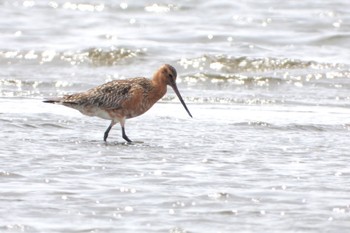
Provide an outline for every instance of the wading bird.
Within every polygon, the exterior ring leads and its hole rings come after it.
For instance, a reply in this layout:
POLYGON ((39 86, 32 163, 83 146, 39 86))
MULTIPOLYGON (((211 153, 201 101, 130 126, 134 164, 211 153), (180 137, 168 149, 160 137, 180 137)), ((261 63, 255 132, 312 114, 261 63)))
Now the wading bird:
POLYGON ((128 142, 132 142, 127 136, 125 132, 125 123, 126 119, 136 117, 144 113, 148 110, 160 99, 167 93, 167 85, 171 86, 189 115, 192 116, 181 96, 176 85, 177 72, 171 65, 165 64, 158 69, 154 74, 152 79, 142 78, 135 78, 124 80, 114 80, 93 88, 87 91, 64 96, 60 98, 47 99, 42 102, 47 103, 51 103, 60 104, 75 109, 88 116, 96 116, 104 119, 111 120, 111 122, 104 134, 104 141, 107 140, 109 132, 114 125, 119 122, 122 129, 122 137, 128 142))

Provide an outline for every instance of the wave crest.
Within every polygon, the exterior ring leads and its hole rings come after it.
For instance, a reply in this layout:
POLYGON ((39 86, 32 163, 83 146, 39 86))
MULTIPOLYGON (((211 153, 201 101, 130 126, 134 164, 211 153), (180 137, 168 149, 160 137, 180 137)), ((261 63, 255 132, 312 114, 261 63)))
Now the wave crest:
POLYGON ((118 64, 126 60, 142 56, 146 53, 146 49, 138 49, 134 50, 125 48, 111 48, 107 49, 97 48, 91 48, 86 50, 78 51, 63 51, 47 50, 41 51, 31 50, 27 51, 23 50, 0 51, 0 64, 3 63, 7 64, 8 63, 25 62, 39 64, 46 64, 46 63, 58 65, 60 64, 79 65, 84 64, 96 66, 110 66, 118 64))
POLYGON ((347 64, 327 63, 320 63, 313 61, 305 61, 288 58, 260 58, 238 57, 233 57, 221 55, 217 56, 211 55, 205 55, 197 58, 189 59, 183 58, 178 62, 185 70, 184 82, 189 83, 201 84, 220 87, 227 87, 240 85, 265 87, 284 84, 301 87, 310 83, 321 85, 326 82, 328 86, 327 80, 331 80, 337 78, 345 78, 350 76, 350 68, 347 64))
POLYGON ((296 59, 288 58, 273 58, 269 57, 263 58, 252 58, 244 56, 242 57, 234 57, 222 55, 204 55, 197 58, 190 59, 182 58, 178 63, 186 69, 193 68, 203 70, 209 69, 224 72, 262 72, 278 70, 295 69, 302 69, 309 68, 313 69, 338 68, 344 68, 344 65, 340 64, 319 63, 314 61, 305 61, 296 59))

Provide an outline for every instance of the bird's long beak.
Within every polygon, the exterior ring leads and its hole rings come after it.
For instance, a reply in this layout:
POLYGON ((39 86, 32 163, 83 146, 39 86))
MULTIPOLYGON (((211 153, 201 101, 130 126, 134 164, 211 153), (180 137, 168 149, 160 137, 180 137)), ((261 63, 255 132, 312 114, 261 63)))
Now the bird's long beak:
POLYGON ((185 103, 181 96, 179 91, 175 82, 172 82, 170 86, 171 86, 179 99, 182 104, 189 115, 191 118, 192 116, 185 103))

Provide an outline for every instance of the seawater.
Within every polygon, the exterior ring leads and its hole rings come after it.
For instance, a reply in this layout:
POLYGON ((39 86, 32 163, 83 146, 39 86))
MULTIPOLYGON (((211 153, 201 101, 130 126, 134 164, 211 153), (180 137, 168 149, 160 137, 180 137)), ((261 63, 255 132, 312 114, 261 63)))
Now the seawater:
POLYGON ((345 232, 350 229, 349 170, 348 140, 350 125, 350 70, 349 55, 350 3, 344 0, 328 1, 212 1, 62 1, 0 1, 0 124, 2 139, 0 143, 0 232, 275 232, 345 232), (165 97, 144 115, 126 122, 127 135, 136 143, 126 145, 117 124, 111 131, 108 143, 103 143, 103 133, 110 123, 101 119, 84 116, 72 109, 41 103, 44 98, 82 91, 111 80, 140 76, 151 77, 155 70, 164 63, 172 64, 178 71, 178 86, 194 118, 189 117, 170 88, 165 97))

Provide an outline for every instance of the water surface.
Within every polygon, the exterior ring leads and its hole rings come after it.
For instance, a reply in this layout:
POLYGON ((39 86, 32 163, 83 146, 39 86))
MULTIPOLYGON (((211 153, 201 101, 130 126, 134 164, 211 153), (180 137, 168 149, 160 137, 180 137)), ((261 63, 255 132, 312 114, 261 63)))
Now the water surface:
POLYGON ((345 0, 325 1, 220 1, 137 1, 29 1, 0 1, 0 123, 2 138, 0 142, 0 232, 259 232, 345 232, 350 229, 349 170, 348 140, 350 125, 350 48, 350 4, 345 0), (82 91, 111 80, 139 76, 151 77, 157 68, 164 63, 172 64, 178 71, 178 86, 194 118, 189 118, 172 90, 145 115, 128 120, 126 126, 127 134, 135 143, 125 144, 118 124, 113 128, 107 143, 103 143, 103 133, 110 122, 96 118, 90 118, 68 108, 41 103, 44 98, 82 91))

